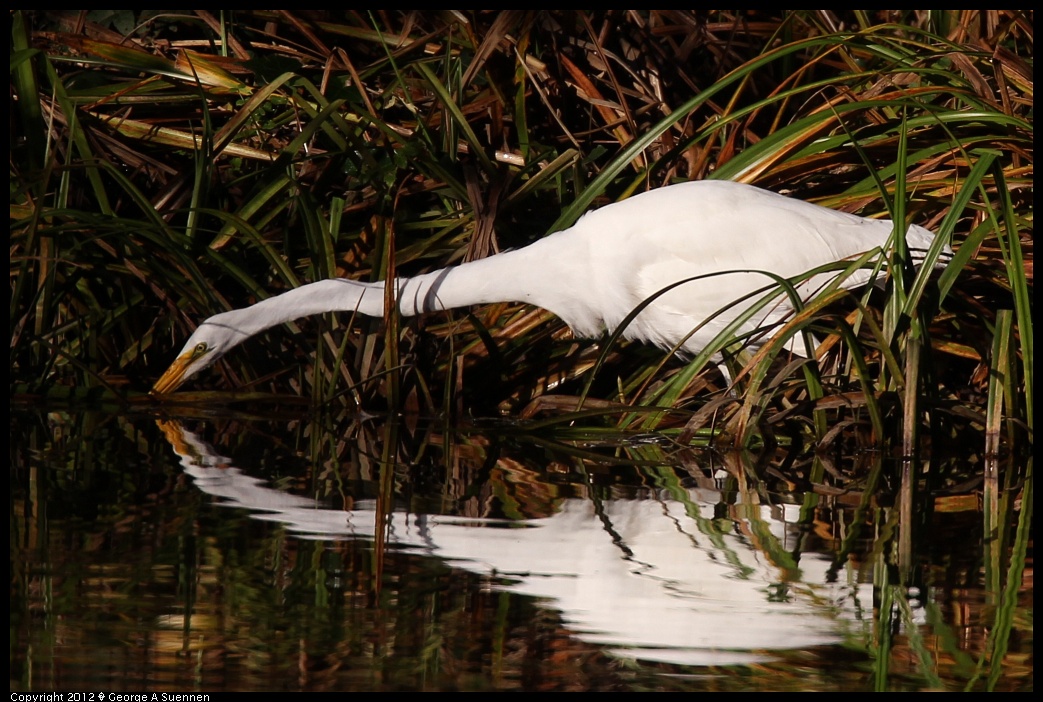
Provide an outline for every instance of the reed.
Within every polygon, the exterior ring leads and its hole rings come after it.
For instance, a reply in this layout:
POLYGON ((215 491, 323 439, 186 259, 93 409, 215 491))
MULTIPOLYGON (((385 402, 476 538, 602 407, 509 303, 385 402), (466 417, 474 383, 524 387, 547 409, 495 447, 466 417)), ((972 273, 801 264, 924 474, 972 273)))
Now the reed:
POLYGON ((716 348, 733 350, 740 393, 728 396, 705 354, 685 364, 661 352, 607 341, 598 347, 571 342, 560 322, 524 306, 500 305, 402 323, 329 316, 279 328, 218 364, 197 400, 301 396, 322 407, 478 414, 523 412, 626 430, 675 431, 686 443, 711 436, 743 447, 785 440, 824 446, 839 440, 889 445, 909 454, 925 443, 968 439, 998 452, 1031 445, 1033 428, 1032 273, 1032 15, 1024 11, 790 12, 744 14, 721 11, 245 13, 173 15, 129 11, 17 12, 12 14, 11 291, 11 394, 127 400, 148 387, 199 319, 331 275, 372 279, 427 270, 525 243, 571 223, 588 208, 675 181, 713 177, 745 181, 847 211, 916 221, 951 239, 958 254, 943 272, 911 270, 900 238, 885 253, 897 274, 880 293, 834 294, 813 301, 752 359, 741 353, 743 338, 721 337, 716 348), (786 338, 808 332, 821 341, 821 364, 789 364, 783 351, 786 338), (597 399, 599 411, 576 416, 560 409, 580 410, 597 399), (529 405, 552 391, 558 402, 529 405))

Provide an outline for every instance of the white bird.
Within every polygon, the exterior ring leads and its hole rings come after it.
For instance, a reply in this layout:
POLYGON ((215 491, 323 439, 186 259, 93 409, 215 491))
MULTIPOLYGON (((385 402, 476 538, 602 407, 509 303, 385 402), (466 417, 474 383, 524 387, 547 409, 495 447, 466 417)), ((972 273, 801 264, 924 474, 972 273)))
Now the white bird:
MULTIPOLYGON (((489 303, 518 302, 539 306, 562 318, 578 337, 594 337, 617 328, 638 305, 675 283, 700 276, 657 297, 623 330, 623 336, 694 355, 704 349, 722 329, 750 308, 760 296, 731 304, 774 283, 764 272, 788 278, 886 246, 893 229, 892 221, 868 219, 786 197, 748 185, 723 181, 696 181, 659 188, 585 214, 573 227, 548 236, 526 247, 410 278, 396 278, 398 309, 403 316, 489 303)), ((333 311, 355 312, 376 317, 384 316, 385 284, 332 278, 308 284, 242 309, 215 314, 199 326, 168 370, 156 381, 151 394, 168 394, 237 345, 268 328, 306 316, 333 311)), ((746 322, 739 331, 748 332, 780 323, 794 310, 790 301, 784 295, 746 322)), ((930 247, 935 234, 913 224, 906 230, 908 248, 923 251, 930 247)), ((838 274, 821 274, 796 287, 805 299, 838 274)), ((840 281, 844 289, 864 285, 870 277, 866 270, 840 281)), ((794 344, 790 350, 803 356, 803 346, 794 344)))

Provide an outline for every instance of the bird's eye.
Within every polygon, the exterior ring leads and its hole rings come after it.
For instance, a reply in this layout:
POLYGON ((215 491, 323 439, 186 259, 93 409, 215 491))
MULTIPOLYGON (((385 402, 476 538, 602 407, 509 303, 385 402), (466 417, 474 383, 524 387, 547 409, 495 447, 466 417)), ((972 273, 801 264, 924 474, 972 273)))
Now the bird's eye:
POLYGON ((199 342, 195 347, 194 352, 196 355, 200 355, 204 353, 208 350, 207 342, 199 342))

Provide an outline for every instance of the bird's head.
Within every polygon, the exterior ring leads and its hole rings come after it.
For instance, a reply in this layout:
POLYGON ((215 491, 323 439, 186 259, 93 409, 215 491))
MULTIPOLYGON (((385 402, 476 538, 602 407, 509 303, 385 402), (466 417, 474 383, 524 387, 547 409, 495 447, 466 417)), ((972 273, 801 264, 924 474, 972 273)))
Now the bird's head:
POLYGON ((222 323, 221 319, 222 315, 218 315, 203 322, 191 336, 180 353, 170 366, 155 383, 150 392, 151 395, 163 395, 174 391, 189 378, 212 364, 229 350, 250 336, 232 324, 222 323))

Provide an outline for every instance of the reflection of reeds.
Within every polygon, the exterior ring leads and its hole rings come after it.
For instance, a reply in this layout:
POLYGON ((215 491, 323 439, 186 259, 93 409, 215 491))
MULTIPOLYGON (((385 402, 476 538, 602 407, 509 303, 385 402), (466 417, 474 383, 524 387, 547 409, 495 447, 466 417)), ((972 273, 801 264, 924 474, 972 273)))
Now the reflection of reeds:
POLYGON ((823 293, 752 358, 741 353, 742 339, 720 338, 720 348, 735 350, 736 395, 706 410, 721 384, 702 356, 686 364, 649 349, 599 350, 566 341, 561 324, 520 305, 497 305, 405 323, 330 316, 277 329, 224 360, 207 385, 308 397, 316 405, 432 413, 518 411, 547 389, 635 408, 607 413, 607 422, 631 430, 685 428, 686 440, 715 433, 742 447, 773 441, 889 443, 913 454, 926 434, 945 441, 969 437, 978 450, 1001 451, 1032 432, 1032 45, 1031 16, 1017 11, 906 12, 882 25, 863 13, 785 12, 750 17, 723 12, 383 14, 330 22, 259 12, 238 13, 215 34, 211 15, 202 24, 169 16, 132 16, 130 36, 61 12, 13 14, 12 88, 17 127, 11 155, 11 370, 16 390, 59 397, 75 387, 87 397, 119 398, 150 385, 197 320, 309 281, 336 276, 382 279, 396 272, 407 275, 523 243, 573 222, 589 207, 674 181, 709 177, 742 180, 857 214, 915 221, 954 239, 955 258, 943 272, 911 269, 901 240, 885 253, 895 272, 883 292, 823 293), (820 343, 821 364, 786 364, 785 341, 809 331, 820 343))
MULTIPOLYGON (((544 519, 560 513, 565 502, 587 501, 611 537, 624 525, 610 511, 612 501, 644 500, 659 519, 671 502, 676 523, 738 570, 740 551, 755 549, 760 563, 779 571, 774 597, 813 597, 824 610, 853 612, 858 622, 842 650, 800 650, 764 667, 667 671, 591 661, 575 685, 598 683, 586 676, 593 670, 651 677, 647 682, 696 690, 708 680, 748 689, 843 687, 1008 689, 1031 684, 1031 464, 1006 462, 987 468, 983 491, 980 463, 942 453, 925 464, 911 491, 898 480, 901 462, 873 450, 852 456, 676 450, 660 433, 641 436, 545 422, 535 434, 509 423, 483 431, 343 414, 293 412, 288 420, 216 419, 212 407, 204 419, 143 421, 140 415, 14 410, 12 425, 12 679, 23 685, 69 687, 76 676, 117 685, 181 685, 193 675, 212 686, 257 688, 292 671, 294 684, 310 689, 374 671, 388 688, 423 678, 426 685, 454 686, 453 670, 491 677, 489 659, 463 650, 513 651, 496 664, 515 674, 575 667, 575 655, 548 657, 543 642, 551 633, 573 651, 581 645, 559 618, 500 588, 511 581, 508 573, 482 576, 391 546, 378 560, 371 541, 313 541, 277 524, 280 514, 327 518, 332 530, 359 527, 349 512, 374 508, 390 475, 394 498, 378 506, 419 528, 422 514, 457 525, 544 519), (420 672, 428 654, 459 659, 459 667, 420 672), (794 590, 811 582, 837 584, 836 588, 794 590)), ((645 565, 618 549, 629 568, 645 565)), ((405 522, 400 519, 391 539, 403 537, 405 522)))

